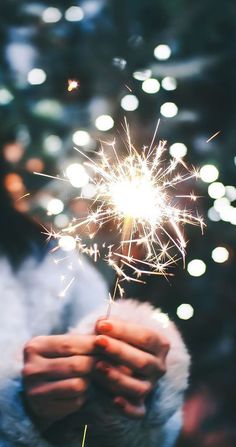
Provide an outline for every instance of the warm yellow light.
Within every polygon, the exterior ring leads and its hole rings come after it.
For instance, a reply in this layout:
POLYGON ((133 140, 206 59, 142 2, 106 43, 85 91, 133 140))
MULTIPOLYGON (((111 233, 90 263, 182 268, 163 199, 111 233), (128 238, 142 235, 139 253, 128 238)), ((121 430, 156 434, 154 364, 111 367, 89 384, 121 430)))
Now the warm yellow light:
POLYGON ((137 219, 143 219, 156 221, 159 216, 160 218, 160 207, 158 206, 158 202, 163 202, 161 194, 146 178, 135 177, 131 180, 124 180, 121 182, 113 183, 110 188, 111 196, 118 213, 121 213, 125 216, 137 219))

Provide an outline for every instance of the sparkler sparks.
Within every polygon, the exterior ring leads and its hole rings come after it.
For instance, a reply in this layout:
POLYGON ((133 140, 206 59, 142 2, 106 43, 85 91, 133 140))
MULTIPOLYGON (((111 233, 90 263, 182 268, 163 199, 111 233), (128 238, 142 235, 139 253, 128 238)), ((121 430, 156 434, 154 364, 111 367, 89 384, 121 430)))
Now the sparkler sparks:
MULTIPOLYGON (((177 195, 179 185, 199 176, 195 168, 189 169, 182 159, 173 159, 169 162, 164 161, 166 142, 162 141, 155 145, 157 127, 150 147, 144 147, 140 152, 132 145, 128 125, 125 120, 125 128, 127 139, 125 146, 125 153, 119 155, 115 142, 103 144, 96 161, 90 158, 79 149, 75 148, 86 160, 84 164, 93 172, 90 179, 94 184, 96 191, 96 195, 92 202, 90 211, 85 218, 75 219, 56 236, 59 238, 66 234, 75 236, 79 251, 87 254, 97 259, 99 255, 98 246, 94 244, 90 246, 83 244, 77 233, 82 226, 92 227, 94 231, 90 235, 90 240, 95 236, 94 225, 98 230, 102 227, 111 222, 119 237, 119 242, 111 243, 107 248, 105 258, 108 264, 114 269, 119 280, 131 280, 139 282, 143 282, 140 278, 142 274, 155 275, 168 275, 170 266, 178 260, 178 252, 184 263, 186 243, 184 233, 185 224, 199 225, 203 230, 203 219, 186 207, 187 201, 196 202, 197 196, 193 193, 177 195), (125 265, 132 271, 132 275, 125 274, 125 265), (136 253, 141 250, 142 255, 136 253)), ((119 289, 118 282, 114 288, 119 289)))
POLYGON ((68 86, 67 88, 68 92, 71 92, 76 89, 80 86, 80 83, 76 80, 68 80, 68 86))
MULTIPOLYGON (((181 257, 185 263, 185 255, 186 243, 184 235, 185 224, 198 225, 203 230, 204 225, 203 218, 186 206, 187 202, 195 203, 198 198, 193 192, 182 194, 184 182, 188 183, 192 179, 200 176, 194 168, 189 169, 182 158, 174 158, 169 161, 165 161, 166 141, 161 141, 155 145, 159 122, 150 145, 144 147, 139 152, 132 143, 128 125, 125 119, 125 129, 126 139, 122 155, 116 147, 116 141, 103 143, 95 161, 79 149, 75 148, 84 158, 84 164, 91 173, 90 180, 94 185, 96 192, 95 198, 91 202, 91 206, 86 216, 78 219, 74 218, 67 227, 58 232, 46 231, 48 236, 58 240, 59 247, 63 238, 73 239, 73 249, 76 245, 79 252, 84 253, 96 260, 101 256, 99 248, 105 251, 105 261, 115 270, 117 279, 113 291, 113 298, 118 290, 121 296, 123 292, 120 284, 122 280, 142 282, 142 275, 169 275, 171 266, 181 257), (103 241, 100 248, 95 239, 96 233, 103 227, 112 222, 113 241, 108 244, 103 241), (81 228, 88 228, 90 243, 84 243, 79 235, 81 228)), ((55 177, 57 179, 68 181, 68 179, 55 177)), ((63 291, 63 296, 71 284, 63 291)))

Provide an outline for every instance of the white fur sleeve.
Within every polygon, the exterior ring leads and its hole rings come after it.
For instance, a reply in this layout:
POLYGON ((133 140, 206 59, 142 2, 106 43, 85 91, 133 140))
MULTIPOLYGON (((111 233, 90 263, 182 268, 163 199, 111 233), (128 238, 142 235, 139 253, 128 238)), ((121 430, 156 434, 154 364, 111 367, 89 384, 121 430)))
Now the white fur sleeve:
MULTIPOLYGON (((167 357, 167 372, 159 381, 147 408, 147 416, 142 420, 133 420, 120 414, 106 396, 96 392, 86 409, 87 416, 91 423, 91 437, 93 441, 91 445, 107 447, 170 447, 174 445, 182 424, 182 407, 184 391, 187 387, 190 361, 189 355, 178 331, 167 315, 163 314, 159 309, 155 309, 148 303, 139 303, 134 300, 118 300, 112 307, 111 316, 141 324, 142 326, 156 329, 170 341, 170 350, 167 357)), ((83 334, 94 333, 94 328, 97 318, 107 312, 105 306, 82 320, 74 331, 83 334)))

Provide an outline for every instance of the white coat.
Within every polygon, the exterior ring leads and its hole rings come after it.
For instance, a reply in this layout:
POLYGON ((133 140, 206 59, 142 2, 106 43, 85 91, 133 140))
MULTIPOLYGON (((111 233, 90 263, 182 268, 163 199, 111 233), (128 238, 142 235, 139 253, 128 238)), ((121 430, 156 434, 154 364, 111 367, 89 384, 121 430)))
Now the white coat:
MULTIPOLYGON (((28 258, 17 273, 13 273, 7 258, 0 257, 0 447, 47 447, 51 446, 80 447, 84 423, 88 424, 88 440, 85 447, 172 447, 181 427, 183 394, 187 386, 189 365, 189 356, 179 333, 173 324, 158 310, 147 304, 141 304, 133 300, 122 300, 112 306, 112 315, 130 321, 140 323, 144 326, 155 328, 168 338, 171 346, 167 358, 167 373, 162 377, 148 402, 147 416, 141 420, 133 420, 119 413, 107 396, 93 390, 87 404, 78 416, 78 430, 75 421, 76 415, 73 416, 73 433, 70 433, 70 424, 64 427, 65 437, 61 436, 60 443, 47 440, 31 419, 24 404, 21 372, 23 363, 22 354, 24 344, 34 336, 64 333, 73 328, 80 333, 93 333, 95 320, 106 312, 108 295, 106 286, 100 276, 87 260, 81 261, 76 255, 62 261, 58 252, 56 260, 49 253, 40 264, 33 258, 28 258), (70 288, 64 294, 63 292, 73 278, 70 288)), ((63 428, 63 421, 59 424, 63 428)))

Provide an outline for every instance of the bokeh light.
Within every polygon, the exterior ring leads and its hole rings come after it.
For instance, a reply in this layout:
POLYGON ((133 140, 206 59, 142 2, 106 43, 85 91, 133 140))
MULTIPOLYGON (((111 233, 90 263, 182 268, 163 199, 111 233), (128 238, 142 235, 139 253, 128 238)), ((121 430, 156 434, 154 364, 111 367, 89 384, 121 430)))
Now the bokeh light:
POLYGON ((34 68, 29 72, 27 77, 29 84, 34 85, 39 85, 43 84, 46 80, 47 77, 45 71, 39 68, 34 68))
POLYGON ((210 183, 214 182, 218 179, 219 175, 219 172, 215 165, 209 164, 208 164, 203 166, 202 166, 200 170, 200 177, 202 181, 206 183, 210 183))
POLYGON ((68 178, 72 186, 77 187, 75 188, 80 188, 86 185, 89 181, 89 177, 83 165, 82 165, 78 163, 74 163, 69 165, 66 169, 66 175, 68 178))
POLYGON ((121 106, 124 110, 129 111, 134 111, 138 108, 139 104, 139 102, 138 98, 134 95, 129 94, 125 96, 121 99, 121 106))
POLYGON ((62 17, 62 13, 61 12, 58 8, 54 7, 49 7, 45 9, 42 14, 42 20, 46 23, 56 23, 60 21, 62 17))
POLYGON ((158 92, 159 92, 160 88, 160 84, 158 80, 153 78, 147 78, 142 84, 142 90, 146 93, 150 94, 154 94, 158 92))
POLYGON ((187 153, 187 147, 182 143, 177 143, 179 142, 172 144, 169 149, 169 154, 170 152, 171 156, 178 159, 179 158, 183 158, 187 153))
POLYGON ((47 154, 52 155, 57 155, 61 150, 63 146, 63 144, 61 138, 57 135, 49 135, 44 139, 43 146, 44 150, 47 154))
POLYGON ((170 58, 171 54, 171 49, 168 45, 164 44, 159 44, 154 50, 154 56, 159 60, 166 60, 170 58))
POLYGON ((64 204, 61 200, 56 198, 53 198, 48 202, 47 207, 47 211, 49 215, 56 215, 61 213, 64 209, 64 204))
POLYGON ((229 258, 229 251, 224 247, 218 246, 220 247, 216 247, 212 252, 212 259, 217 263, 222 263, 226 262, 229 258))
POLYGON ((176 312, 178 317, 183 320, 187 320, 193 317, 194 313, 194 309, 193 308, 190 304, 184 303, 179 306, 178 307, 176 312))
POLYGON ((190 275, 195 277, 199 277, 201 276, 205 273, 206 269, 206 265, 202 260, 198 259, 193 259, 195 260, 190 261, 187 266, 187 270, 190 275))
POLYGON ((74 22, 81 21, 84 17, 84 13, 82 8, 78 6, 72 6, 66 10, 65 15, 65 19, 70 22, 74 22))
POLYGON ((113 118, 109 115, 102 115, 98 116, 95 122, 95 125, 98 130, 103 131, 107 131, 113 128, 114 126, 114 122, 113 118))
POLYGON ((58 244, 61 249, 66 252, 68 252, 73 251, 76 247, 76 241, 74 237, 66 235, 59 238, 58 244))
POLYGON ((223 197, 225 193, 225 189, 224 185, 220 182, 213 182, 215 183, 211 183, 208 188, 208 193, 211 198, 216 199, 221 198, 223 197))
POLYGON ((176 89, 177 87, 177 80, 173 77, 168 76, 164 78, 163 79, 161 83, 162 88, 167 91, 172 91, 176 89))
POLYGON ((77 130, 73 135, 72 139, 74 144, 78 145, 79 146, 86 146, 90 143, 91 139, 90 135, 87 131, 81 130, 77 130))
POLYGON ((167 118, 171 118, 177 115, 178 111, 178 108, 176 104, 172 102, 167 102, 163 104, 160 109, 160 113, 165 117, 167 118))
POLYGON ((149 69, 142 69, 144 70, 139 70, 134 72, 133 75, 134 79, 139 80, 137 81, 142 81, 142 82, 148 79, 152 76, 152 71, 149 69))

